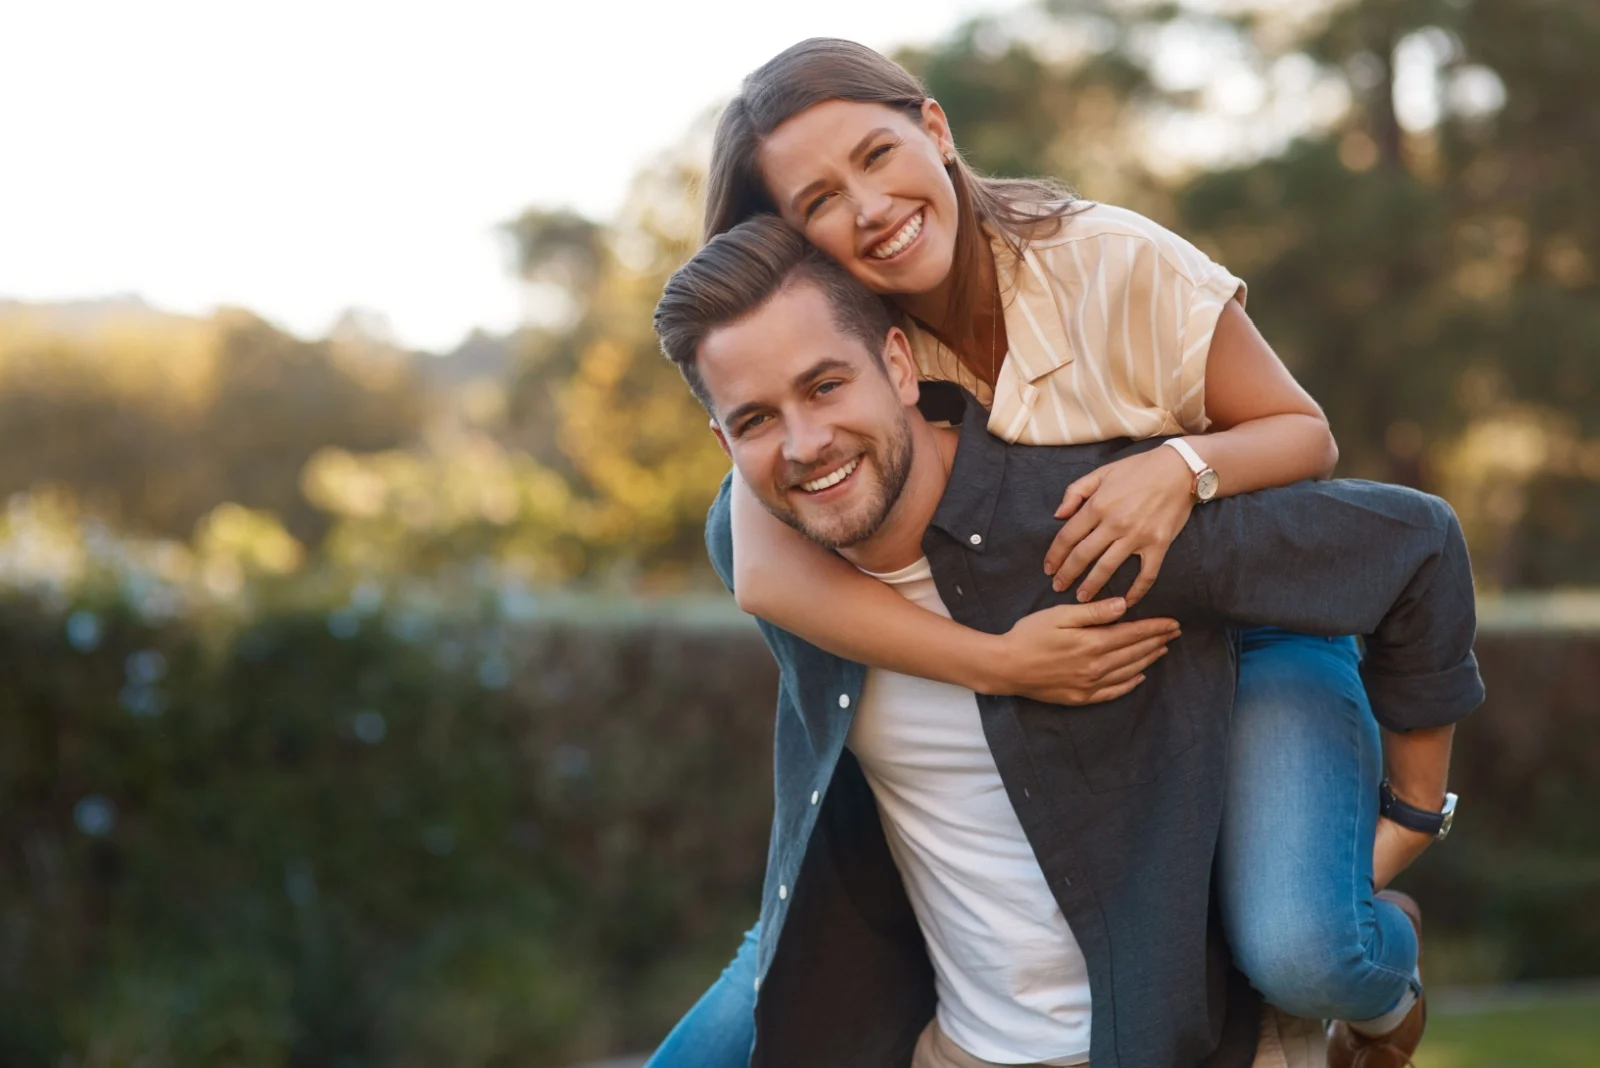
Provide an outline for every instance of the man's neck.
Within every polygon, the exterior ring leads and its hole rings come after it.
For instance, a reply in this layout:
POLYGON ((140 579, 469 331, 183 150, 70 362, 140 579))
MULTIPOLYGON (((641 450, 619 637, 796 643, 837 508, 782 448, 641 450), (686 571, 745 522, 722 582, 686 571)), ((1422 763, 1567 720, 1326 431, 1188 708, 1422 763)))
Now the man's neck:
POLYGON ((943 497, 959 440, 959 430, 932 426, 914 411, 910 419, 913 445, 911 470, 900 496, 884 523, 872 537, 840 551, 841 555, 862 570, 879 574, 891 573, 910 566, 923 557, 922 538, 943 497))

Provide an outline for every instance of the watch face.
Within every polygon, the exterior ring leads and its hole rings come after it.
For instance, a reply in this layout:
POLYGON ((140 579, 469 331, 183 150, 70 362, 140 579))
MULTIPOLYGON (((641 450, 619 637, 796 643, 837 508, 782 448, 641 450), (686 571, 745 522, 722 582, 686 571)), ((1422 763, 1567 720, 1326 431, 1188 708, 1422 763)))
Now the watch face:
POLYGON ((1195 497, 1202 502, 1208 501, 1215 496, 1218 486, 1218 476, 1214 470, 1208 468, 1196 475, 1195 488, 1195 497))

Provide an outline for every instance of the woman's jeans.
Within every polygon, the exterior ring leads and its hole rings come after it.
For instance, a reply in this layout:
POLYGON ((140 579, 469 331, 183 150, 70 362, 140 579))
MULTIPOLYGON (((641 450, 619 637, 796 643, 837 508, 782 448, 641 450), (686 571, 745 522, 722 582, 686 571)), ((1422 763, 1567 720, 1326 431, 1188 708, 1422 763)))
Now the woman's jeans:
MULTIPOLYGON (((1378 1017, 1401 1002, 1413 977, 1418 951, 1414 930, 1398 907, 1373 897, 1372 860, 1382 763, 1380 735, 1359 677, 1359 653, 1354 638, 1324 639, 1267 627, 1243 631, 1218 862, 1218 878, 1224 926, 1237 964, 1269 1002, 1295 1016, 1359 1021, 1378 1017)), ((671 1033, 645 1068, 744 1068, 754 1040, 756 928, 751 930, 729 967, 671 1033)))

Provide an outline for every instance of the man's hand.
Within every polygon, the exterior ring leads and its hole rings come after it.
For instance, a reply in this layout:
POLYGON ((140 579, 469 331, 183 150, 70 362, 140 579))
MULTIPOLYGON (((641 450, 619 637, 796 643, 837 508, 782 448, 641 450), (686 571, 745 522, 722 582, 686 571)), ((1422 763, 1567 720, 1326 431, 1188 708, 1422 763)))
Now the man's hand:
MULTIPOLYGON (((1445 802, 1454 725, 1402 733, 1382 730, 1385 771, 1391 790, 1399 800, 1426 811, 1441 811, 1445 802)), ((1376 889, 1382 889, 1431 845, 1433 836, 1404 828, 1387 819, 1379 818, 1374 849, 1374 881, 1376 889)))
POLYGON ((1015 694, 1054 704, 1083 705, 1107 701, 1126 694, 1145 680, 1144 670, 1165 654, 1167 644, 1181 633, 1175 619, 1159 618, 1117 623, 1128 607, 1121 597, 1079 605, 1061 605, 1022 617, 1000 640, 996 679, 986 692, 1015 694))
POLYGON ((1373 865, 1375 890, 1382 890, 1399 874, 1418 858, 1434 841, 1433 836, 1402 827, 1388 819, 1380 818, 1377 823, 1373 865))

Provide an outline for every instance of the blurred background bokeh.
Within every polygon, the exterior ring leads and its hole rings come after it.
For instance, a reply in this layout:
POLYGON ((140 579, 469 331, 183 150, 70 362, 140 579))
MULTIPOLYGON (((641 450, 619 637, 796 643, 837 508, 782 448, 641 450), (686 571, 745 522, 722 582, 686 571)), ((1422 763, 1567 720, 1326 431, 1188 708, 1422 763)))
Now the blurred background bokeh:
POLYGON ((1249 282, 1252 317, 1332 418, 1345 474, 1409 484, 1446 496, 1467 527, 1484 611, 1479 651, 1492 698, 1458 735, 1459 832, 1405 877, 1430 912, 1430 978, 1464 992, 1437 1023, 1424 1066, 1600 1064, 1600 996, 1574 980, 1600 975, 1600 361, 1600 7, 1592 0, 1126 0, 830 5, 816 18, 704 3, 589 6, 588 20, 536 3, 505 28, 480 4, 425 19, 339 5, 227 15, 227 4, 164 14, 104 4, 45 26, 0 14, 0 202, 0 1052, 0 1066, 552 1066, 649 1048, 717 972, 754 918, 770 813, 771 662, 706 565, 701 520, 727 463, 649 329, 661 282, 694 245, 711 120, 741 74, 793 40, 823 31, 882 46, 927 80, 971 161, 994 174, 1047 174, 1172 226, 1249 282), (449 185, 451 174, 500 169, 479 231, 432 242, 444 224, 341 164, 360 157, 460 200, 491 185, 449 185), (368 286, 359 258, 279 230, 348 213, 382 266, 429 258, 396 287, 368 286), (499 73, 465 92, 527 93, 505 122, 420 106, 430 88, 478 66, 499 73), (351 136, 336 153, 275 113, 324 98, 351 136), (460 130, 441 163, 397 139, 413 123, 460 130), (139 274, 173 253, 231 293, 139 274), (385 38, 394 21, 458 62, 443 70, 385 38), (183 137, 193 159, 228 156, 189 172, 151 159, 183 137), (247 107, 223 73, 238 62, 264 82, 247 107), (258 165, 280 196, 245 195, 231 183, 258 165), (106 207, 139 223, 117 246, 97 220, 106 207), (158 138, 138 126, 199 104, 158 138), (614 122, 591 95, 646 121, 614 122))

